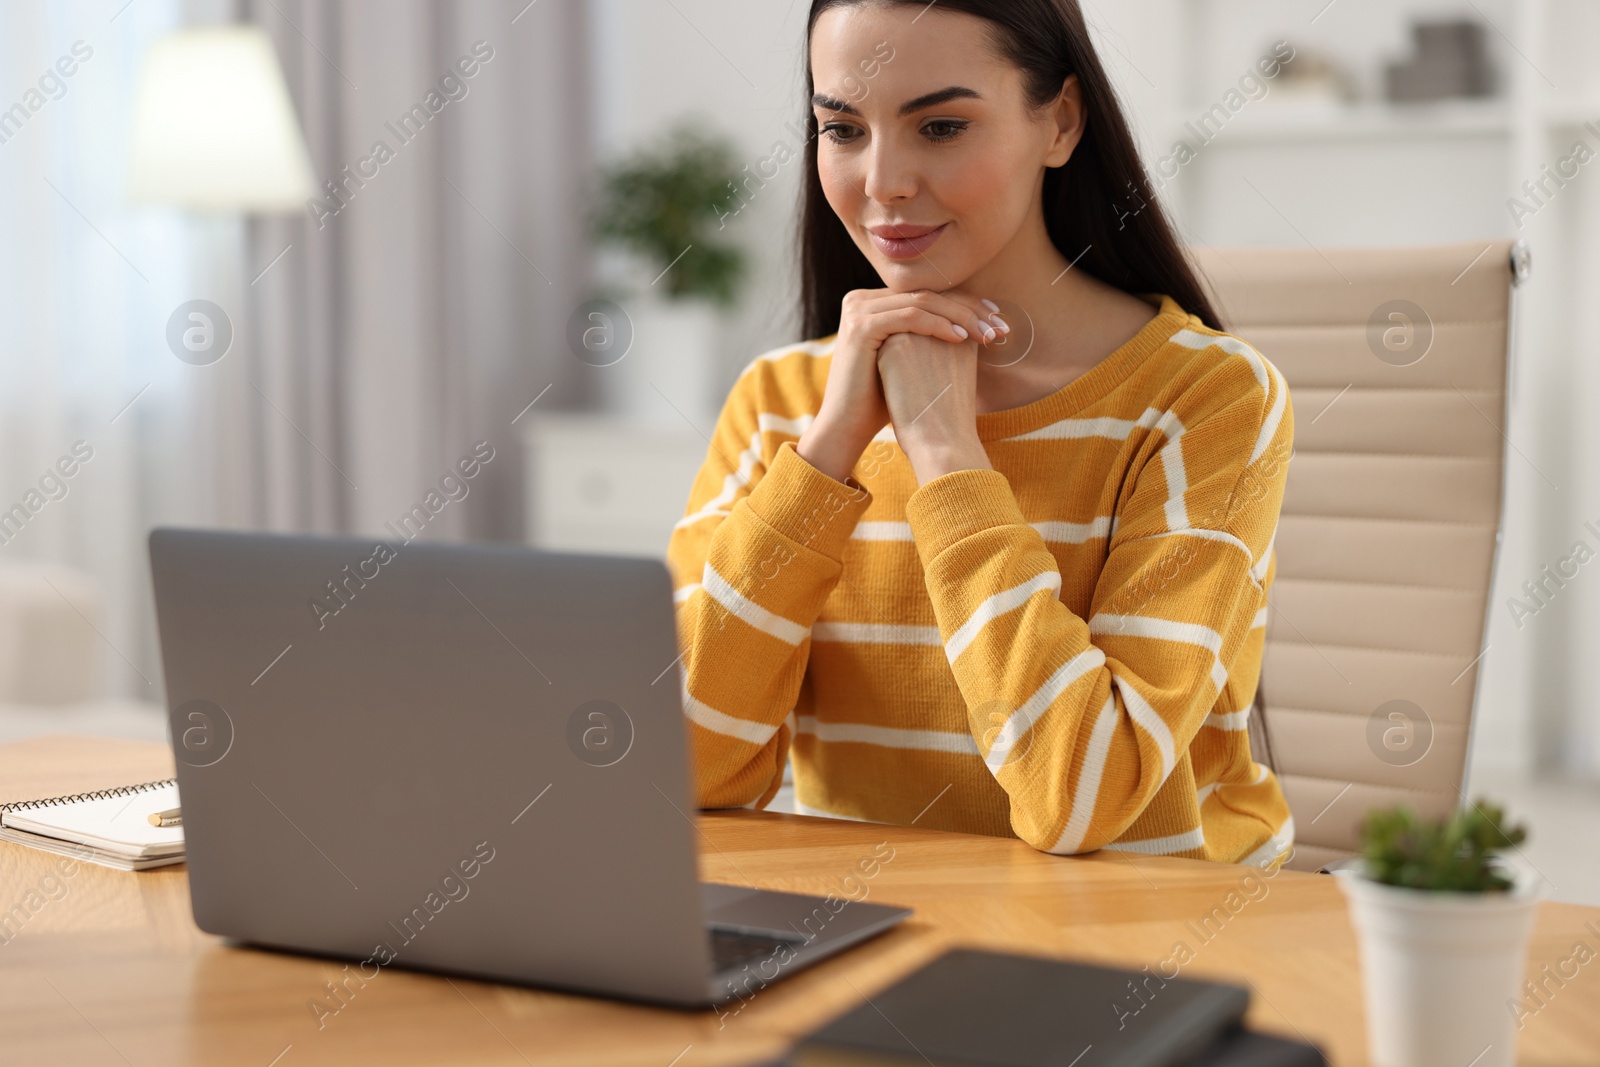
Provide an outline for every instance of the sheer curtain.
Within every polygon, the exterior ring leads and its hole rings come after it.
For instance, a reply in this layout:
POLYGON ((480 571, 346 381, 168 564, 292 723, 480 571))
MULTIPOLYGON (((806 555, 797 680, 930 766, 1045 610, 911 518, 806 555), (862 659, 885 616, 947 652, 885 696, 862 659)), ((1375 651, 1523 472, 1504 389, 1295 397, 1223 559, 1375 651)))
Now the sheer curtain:
POLYGON ((25 90, 80 41, 93 52, 16 127, 0 128, 0 347, 0 509, 8 508, 79 440, 94 451, 58 500, 50 500, 0 552, 0 561, 43 558, 90 572, 104 590, 105 692, 159 700, 161 682, 143 541, 151 525, 178 524, 377 534, 425 500, 460 458, 485 441, 495 454, 463 500, 448 500, 420 536, 507 539, 521 536, 520 414, 533 399, 552 407, 571 397, 577 378, 564 338, 566 317, 586 294, 582 207, 589 154, 581 6, 397 0, 151 0, 62 3, 28 0, 0 12, 0 67, 14 74, 0 92, 25 90), (311 152, 322 195, 304 211, 286 217, 206 218, 125 203, 129 121, 139 62, 151 39, 188 23, 251 20, 273 37, 311 152), (226 357, 208 367, 182 363, 166 345, 167 320, 182 302, 210 298, 227 313, 235 336, 226 357))
POLYGON ((184 412, 191 404, 195 376, 165 348, 166 313, 189 296, 191 278, 184 220, 173 212, 130 208, 125 201, 128 119, 139 57, 148 42, 178 25, 183 14, 175 0, 145 0, 123 11, 106 3, 41 3, 7 4, 0 33, 0 67, 5 73, 0 161, 0 510, 23 504, 32 517, 0 547, 0 562, 48 561, 84 569, 99 580, 106 599, 101 629, 105 690, 147 699, 158 698, 160 678, 148 632, 142 535, 161 498, 178 514, 189 513, 184 412), (77 445, 73 474, 59 489, 47 473, 77 445))
POLYGON ((245 14, 275 38, 307 135, 322 196, 297 217, 253 222, 245 267, 257 306, 256 361, 262 376, 231 400, 255 420, 256 439, 241 450, 258 464, 256 491, 235 503, 241 520, 264 526, 378 532, 419 503, 477 442, 487 441, 496 456, 459 506, 452 501, 428 527, 428 536, 516 537, 521 531, 519 452, 512 420, 549 384, 540 404, 555 405, 570 395, 577 363, 565 350, 565 321, 584 289, 583 191, 589 156, 581 5, 425 0, 361 0, 335 5, 309 0, 249 0, 245 14))

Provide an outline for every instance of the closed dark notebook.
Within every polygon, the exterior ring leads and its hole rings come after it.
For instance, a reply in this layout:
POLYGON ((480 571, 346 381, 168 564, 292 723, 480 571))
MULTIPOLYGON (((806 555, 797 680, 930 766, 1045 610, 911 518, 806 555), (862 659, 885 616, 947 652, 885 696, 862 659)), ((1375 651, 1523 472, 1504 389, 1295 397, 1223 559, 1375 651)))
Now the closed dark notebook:
POLYGON ((1326 1059, 1316 1046, 1293 1040, 1239 1029, 1228 1034, 1193 1058, 1185 1063, 1183 1067, 1326 1067, 1326 1059))
POLYGON ((951 1067, 1178 1067, 1238 1024, 1249 1002, 1243 988, 1214 983, 1035 957, 957 950, 942 956, 805 1039, 790 1057, 796 1067, 884 1067, 915 1064, 951 1067))

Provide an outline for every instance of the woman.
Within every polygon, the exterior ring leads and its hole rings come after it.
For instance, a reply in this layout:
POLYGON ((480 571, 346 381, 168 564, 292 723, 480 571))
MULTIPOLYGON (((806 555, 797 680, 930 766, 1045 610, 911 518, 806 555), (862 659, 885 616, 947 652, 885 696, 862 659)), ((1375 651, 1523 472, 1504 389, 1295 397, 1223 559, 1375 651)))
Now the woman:
POLYGON ((1252 757, 1246 726, 1260 671, 1275 532, 1293 436, 1284 379, 1251 347, 1225 334, 1153 196, 1075 0, 814 0, 807 23, 811 120, 802 229, 802 303, 807 341, 757 358, 734 386, 669 553, 675 574, 699 802, 708 807, 765 805, 791 757, 802 812, 1017 837, 1060 855, 1106 848, 1272 865, 1291 847, 1293 826, 1276 778, 1252 757))

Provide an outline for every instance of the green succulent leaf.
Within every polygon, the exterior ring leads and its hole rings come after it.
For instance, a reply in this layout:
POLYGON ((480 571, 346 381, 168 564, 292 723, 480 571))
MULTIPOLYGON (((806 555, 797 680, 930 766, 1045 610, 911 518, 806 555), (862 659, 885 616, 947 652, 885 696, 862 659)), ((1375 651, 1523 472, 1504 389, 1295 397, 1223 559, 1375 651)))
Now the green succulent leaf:
POLYGON ((1513 884, 1497 861, 1497 853, 1526 841, 1526 829, 1521 825, 1507 826, 1503 808, 1481 800, 1440 820, 1422 820, 1406 805, 1371 812, 1362 825, 1363 858, 1369 877, 1386 884, 1428 890, 1462 892, 1497 892, 1509 890, 1513 884))

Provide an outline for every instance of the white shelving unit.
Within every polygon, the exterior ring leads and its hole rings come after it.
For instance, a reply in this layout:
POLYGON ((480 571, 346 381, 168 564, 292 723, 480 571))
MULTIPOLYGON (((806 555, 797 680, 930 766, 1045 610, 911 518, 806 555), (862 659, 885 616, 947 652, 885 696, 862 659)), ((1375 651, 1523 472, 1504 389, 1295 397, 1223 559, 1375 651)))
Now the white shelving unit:
POLYGON ((695 477, 709 445, 691 426, 604 417, 548 413, 527 420, 522 433, 525 454, 528 541, 547 550, 664 557, 675 522, 683 515, 695 477))
MULTIPOLYGON (((1503 99, 1489 99, 1481 101, 1453 101, 1402 106, 1373 102, 1345 103, 1332 101, 1272 103, 1240 111, 1220 137, 1223 147, 1266 144, 1284 146, 1307 142, 1335 146, 1356 142, 1411 141, 1447 141, 1464 138, 1509 137, 1512 114, 1503 99)), ((1173 139, 1183 136, 1183 117, 1175 117, 1166 124, 1173 139)))

